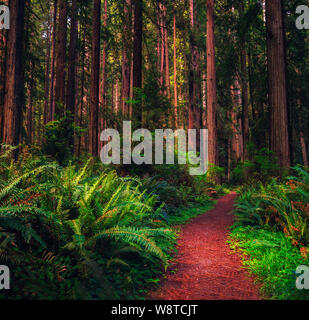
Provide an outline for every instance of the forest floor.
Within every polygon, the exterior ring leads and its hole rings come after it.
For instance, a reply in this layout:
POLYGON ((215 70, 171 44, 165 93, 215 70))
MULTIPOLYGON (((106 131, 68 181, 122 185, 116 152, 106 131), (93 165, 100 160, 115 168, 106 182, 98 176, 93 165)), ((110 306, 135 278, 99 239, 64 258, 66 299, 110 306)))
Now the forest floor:
POLYGON ((169 272, 157 291, 150 293, 149 300, 255 300, 259 299, 259 288, 254 282, 254 280, 242 266, 241 257, 232 251, 227 243, 227 239, 229 232, 228 228, 233 224, 233 205, 236 197, 236 193, 232 193, 220 199, 214 209, 198 217, 182 228, 180 239, 178 245, 178 254, 175 265, 176 272, 169 272))

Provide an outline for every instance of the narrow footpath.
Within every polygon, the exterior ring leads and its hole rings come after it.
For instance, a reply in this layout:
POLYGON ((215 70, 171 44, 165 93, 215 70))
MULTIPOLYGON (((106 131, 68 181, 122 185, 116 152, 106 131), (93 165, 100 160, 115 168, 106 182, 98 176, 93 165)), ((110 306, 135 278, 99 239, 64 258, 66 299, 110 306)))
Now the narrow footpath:
POLYGON ((220 199, 214 209, 198 217, 182 228, 181 236, 179 242, 179 252, 176 264, 176 273, 169 273, 157 291, 150 294, 149 300, 255 300, 259 299, 259 290, 258 286, 254 284, 254 280, 242 266, 241 259, 239 255, 232 252, 227 243, 228 231, 228 227, 233 224, 233 205, 236 197, 236 193, 232 193, 220 199))

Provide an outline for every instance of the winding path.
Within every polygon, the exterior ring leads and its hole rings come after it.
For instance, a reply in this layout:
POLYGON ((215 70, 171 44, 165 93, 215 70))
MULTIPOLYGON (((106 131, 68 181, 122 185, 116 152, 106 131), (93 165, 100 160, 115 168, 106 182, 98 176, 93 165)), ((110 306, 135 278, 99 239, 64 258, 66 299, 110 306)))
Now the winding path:
POLYGON ((181 236, 179 242, 179 253, 177 259, 176 268, 177 272, 175 274, 169 273, 157 291, 152 293, 149 298, 151 300, 257 300, 259 297, 259 288, 255 285, 253 280, 242 266, 241 259, 237 254, 233 253, 226 242, 228 234, 228 227, 232 225, 233 221, 232 211, 236 193, 232 193, 220 199, 214 209, 195 219, 190 223, 182 228, 181 236))

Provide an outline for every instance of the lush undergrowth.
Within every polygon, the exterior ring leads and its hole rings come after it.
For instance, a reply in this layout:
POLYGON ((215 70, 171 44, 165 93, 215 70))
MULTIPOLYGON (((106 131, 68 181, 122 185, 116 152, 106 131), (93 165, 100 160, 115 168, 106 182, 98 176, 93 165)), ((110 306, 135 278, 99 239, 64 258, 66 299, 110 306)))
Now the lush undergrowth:
POLYGON ((309 181, 308 169, 299 166, 294 169, 294 175, 283 181, 274 179, 265 186, 261 183, 241 191, 237 201, 236 210, 236 221, 231 234, 231 247, 240 249, 245 255, 244 264, 262 283, 262 293, 265 297, 275 299, 309 299, 308 293, 296 289, 296 268, 300 265, 309 265, 309 181))
POLYGON ((142 298, 151 284, 156 283, 166 268, 175 251, 177 235, 171 224, 183 223, 210 207, 212 202, 207 194, 212 186, 189 176, 185 167, 173 169, 182 174, 163 179, 165 167, 155 177, 119 175, 113 168, 107 167, 90 159, 84 164, 70 164, 62 166, 41 156, 34 156, 24 151, 16 162, 10 159, 10 149, 6 148, 4 153, 0 155, 0 262, 11 267, 11 290, 0 293, 0 298, 21 299, 134 299, 142 298))
POLYGON ((301 265, 309 265, 309 260, 304 258, 301 254, 298 248, 292 245, 291 239, 286 237, 282 232, 275 232, 270 230, 252 227, 237 227, 232 230, 229 242, 232 248, 237 250, 243 253, 243 264, 256 278, 262 285, 261 290, 262 298, 269 299, 309 299, 309 293, 305 290, 301 291, 297 289, 295 284, 297 275, 295 273, 297 267, 301 265))

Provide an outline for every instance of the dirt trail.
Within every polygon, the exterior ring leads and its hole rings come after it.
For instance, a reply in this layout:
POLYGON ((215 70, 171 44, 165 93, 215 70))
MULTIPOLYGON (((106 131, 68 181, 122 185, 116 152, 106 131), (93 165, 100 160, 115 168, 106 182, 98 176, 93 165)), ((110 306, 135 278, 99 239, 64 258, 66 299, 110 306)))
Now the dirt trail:
POLYGON ((259 290, 252 279, 242 267, 241 260, 237 254, 233 253, 227 244, 228 227, 232 225, 233 221, 232 209, 236 194, 232 193, 220 199, 214 209, 195 219, 189 224, 183 227, 179 243, 179 254, 177 258, 176 274, 168 274, 166 279, 162 282, 161 287, 150 295, 150 300, 256 300, 259 296, 259 290))

